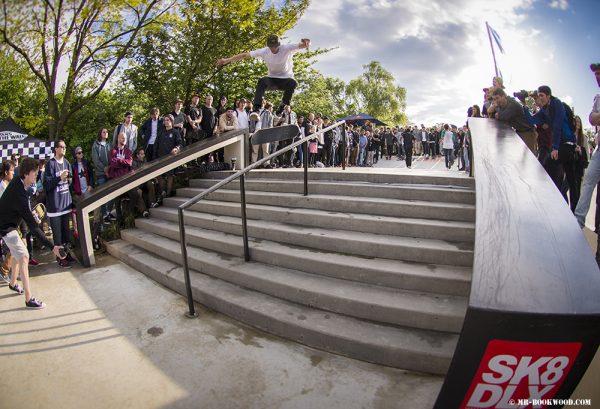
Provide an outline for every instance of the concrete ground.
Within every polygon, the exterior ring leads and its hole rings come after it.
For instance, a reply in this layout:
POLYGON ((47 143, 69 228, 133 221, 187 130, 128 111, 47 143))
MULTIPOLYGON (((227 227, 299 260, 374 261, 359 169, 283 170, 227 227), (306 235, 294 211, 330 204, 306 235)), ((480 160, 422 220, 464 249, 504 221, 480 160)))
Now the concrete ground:
MULTIPOLYGON (((59 269, 47 252, 40 257, 44 263, 32 269, 33 294, 48 304, 47 308, 37 311, 25 310, 23 297, 10 292, 6 285, 0 285, 0 366, 3 376, 0 386, 0 409, 40 408, 53 409, 85 408, 201 408, 205 409, 252 408, 345 408, 431 408, 441 386, 442 378, 379 366, 331 354, 266 334, 197 305, 200 318, 190 320, 183 315, 187 308, 186 300, 108 255, 98 256, 96 268, 59 269)), ((465 174, 445 169, 443 162, 420 160, 409 171, 402 162, 391 159, 374 165, 381 172, 442 173, 465 174)), ((587 374, 573 396, 599 402, 600 354, 597 355, 587 374)), ((594 252, 596 235, 585 231, 594 252)), ((348 168, 355 172, 371 171, 371 168, 348 168)))
POLYGON ((42 257, 47 263, 31 270, 33 294, 48 304, 44 310, 25 310, 23 297, 11 292, 6 285, 0 286, 0 366, 3 376, 0 386, 0 408, 42 408, 46 409, 93 408, 257 408, 431 408, 441 386, 441 378, 374 365, 316 350, 260 332, 198 305, 199 319, 189 319, 184 316, 187 306, 184 298, 168 290, 108 255, 98 256, 96 268, 60 269, 47 253, 42 257))

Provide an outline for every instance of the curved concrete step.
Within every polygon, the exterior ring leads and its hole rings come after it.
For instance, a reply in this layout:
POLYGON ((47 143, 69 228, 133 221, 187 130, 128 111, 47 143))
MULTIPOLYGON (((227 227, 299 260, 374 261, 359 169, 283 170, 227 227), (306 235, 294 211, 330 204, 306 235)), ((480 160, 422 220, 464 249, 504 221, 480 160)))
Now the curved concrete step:
MULTIPOLYGON (((266 192, 248 191, 246 195, 246 203, 310 209, 348 213, 358 213, 383 216, 450 220, 475 222, 475 206, 470 204, 449 203, 362 197, 322 195, 311 195, 307 196, 291 193, 266 192)), ((240 191, 220 189, 215 192, 211 193, 207 199, 218 201, 240 202, 240 191)), ((190 198, 202 193, 204 189, 192 188, 179 188, 176 196, 190 198)))
MULTIPOLYGON (((316 250, 266 240, 249 238, 249 247, 252 260, 263 263, 290 269, 296 269, 304 272, 368 284, 408 290, 442 294, 466 296, 470 292, 471 268, 465 267, 407 262, 392 259, 370 258, 316 250)), ((193 227, 186 225, 186 238, 189 245, 239 257, 243 257, 243 245, 241 236, 193 227)), ((139 229, 179 241, 179 230, 176 224, 163 220, 153 218, 151 219, 136 219, 136 225, 139 229)))
MULTIPOLYGON (((195 272, 190 273, 194 299, 210 308, 214 309, 250 325, 316 348, 379 364, 405 369, 445 375, 454 351, 458 336, 448 333, 382 325, 330 312, 322 311, 288 302, 253 291, 195 272)), ((181 294, 185 293, 182 269, 174 263, 159 257, 129 243, 120 240, 108 243, 107 248, 111 254, 164 285, 181 294)))
MULTIPOLYGON (((473 259, 473 243, 452 243, 440 240, 382 235, 341 230, 319 229, 260 220, 248 220, 247 224, 249 236, 257 238, 297 245, 326 251, 360 255, 368 257, 376 257, 439 264, 448 264, 462 266, 471 266, 473 259)), ((234 234, 241 234, 241 219, 227 216, 218 216, 186 210, 185 217, 185 224, 194 226, 234 234)), ((178 221, 177 208, 160 207, 155 209, 151 209, 152 216, 173 222, 178 221)))
MULTIPOLYGON (((330 168, 326 169, 309 169, 308 174, 309 181, 341 181, 379 183, 393 183, 421 185, 460 186, 475 189, 475 180, 467 175, 457 174, 432 175, 431 173, 423 173, 415 171, 409 173, 385 172, 381 172, 377 169, 370 169, 363 171, 343 171, 339 168, 330 168)), ((297 169, 275 169, 269 170, 259 169, 253 170, 247 175, 247 179, 275 179, 296 180, 303 181, 303 169, 299 168, 297 169)), ((218 179, 222 179, 232 174, 232 171, 219 171, 205 173, 201 178, 218 179)))
MULTIPOLYGON (((341 226, 346 230, 378 234, 395 235, 399 236, 437 239, 449 241, 468 242, 473 242, 475 234, 475 224, 470 222, 432 219, 402 218, 383 216, 376 216, 359 213, 349 213, 333 212, 314 209, 247 204, 246 213, 248 218, 258 220, 264 220, 309 227, 318 227, 330 229, 337 229, 341 226)), ((210 200, 203 200, 190 207, 189 210, 225 216, 240 217, 241 210, 239 202, 221 202, 210 200)), ((180 197, 165 198, 165 207, 177 207, 184 203, 187 199, 180 197)))
MULTIPOLYGON (((308 186, 310 194, 370 197, 409 200, 431 201, 436 202, 442 200, 448 203, 456 203, 475 204, 475 191, 469 188, 454 186, 428 185, 402 184, 396 183, 375 184, 366 182, 310 181, 308 186)), ((259 191, 304 194, 304 181, 276 179, 261 179, 251 178, 246 181, 246 191, 259 191)), ((189 186, 193 188, 206 189, 217 183, 222 179, 192 179, 189 186)), ((234 180, 222 188, 232 190, 239 190, 239 180, 234 180)))
MULTIPOLYGON (((466 297, 414 292, 370 285, 305 273, 252 261, 244 262, 243 258, 233 257, 187 245, 189 268, 240 286, 288 301, 316 308, 376 322, 424 329, 458 333, 462 326, 467 304, 466 297)), ((180 243, 158 235, 137 229, 122 231, 122 239, 164 258, 182 265, 180 243)))

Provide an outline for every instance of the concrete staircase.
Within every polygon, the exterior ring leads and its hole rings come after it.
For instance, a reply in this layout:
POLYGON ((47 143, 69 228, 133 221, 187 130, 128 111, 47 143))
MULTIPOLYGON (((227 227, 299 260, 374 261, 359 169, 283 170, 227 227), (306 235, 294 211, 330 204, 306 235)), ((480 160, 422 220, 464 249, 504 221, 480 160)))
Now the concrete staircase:
MULTIPOLYGON (((258 328, 318 348, 367 361, 400 368, 443 375, 449 366, 465 314, 470 283, 474 241, 475 196, 472 179, 465 178, 321 171, 310 171, 309 196, 302 196, 302 172, 294 171, 252 171, 246 182, 247 214, 251 262, 244 262, 242 240, 238 182, 233 182, 187 210, 185 216, 189 262, 194 297, 196 301, 258 328)), ((136 228, 122 231, 122 239, 108 243, 109 252, 167 287, 184 294, 177 216, 177 206, 217 182, 229 173, 213 171, 204 179, 191 180, 189 188, 178 189, 177 196, 165 200, 164 206, 151 210, 152 218, 136 220, 136 228)))

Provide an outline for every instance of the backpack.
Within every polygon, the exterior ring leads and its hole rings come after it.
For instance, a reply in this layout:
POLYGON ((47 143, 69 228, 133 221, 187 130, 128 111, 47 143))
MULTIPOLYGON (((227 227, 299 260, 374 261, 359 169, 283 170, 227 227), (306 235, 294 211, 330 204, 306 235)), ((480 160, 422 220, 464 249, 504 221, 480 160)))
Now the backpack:
POLYGON ((568 123, 568 125, 571 131, 574 133, 576 128, 576 124, 575 120, 574 113, 570 106, 564 102, 561 101, 563 105, 567 117, 568 123))

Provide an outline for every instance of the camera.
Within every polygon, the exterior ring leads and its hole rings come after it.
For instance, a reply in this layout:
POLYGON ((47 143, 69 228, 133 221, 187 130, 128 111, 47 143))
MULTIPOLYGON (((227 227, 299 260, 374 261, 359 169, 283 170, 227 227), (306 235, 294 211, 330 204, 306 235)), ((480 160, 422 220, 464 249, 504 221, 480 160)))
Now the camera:
POLYGON ((525 90, 521 90, 517 92, 512 93, 514 94, 512 95, 517 98, 522 101, 523 101, 529 96, 529 92, 525 90))

